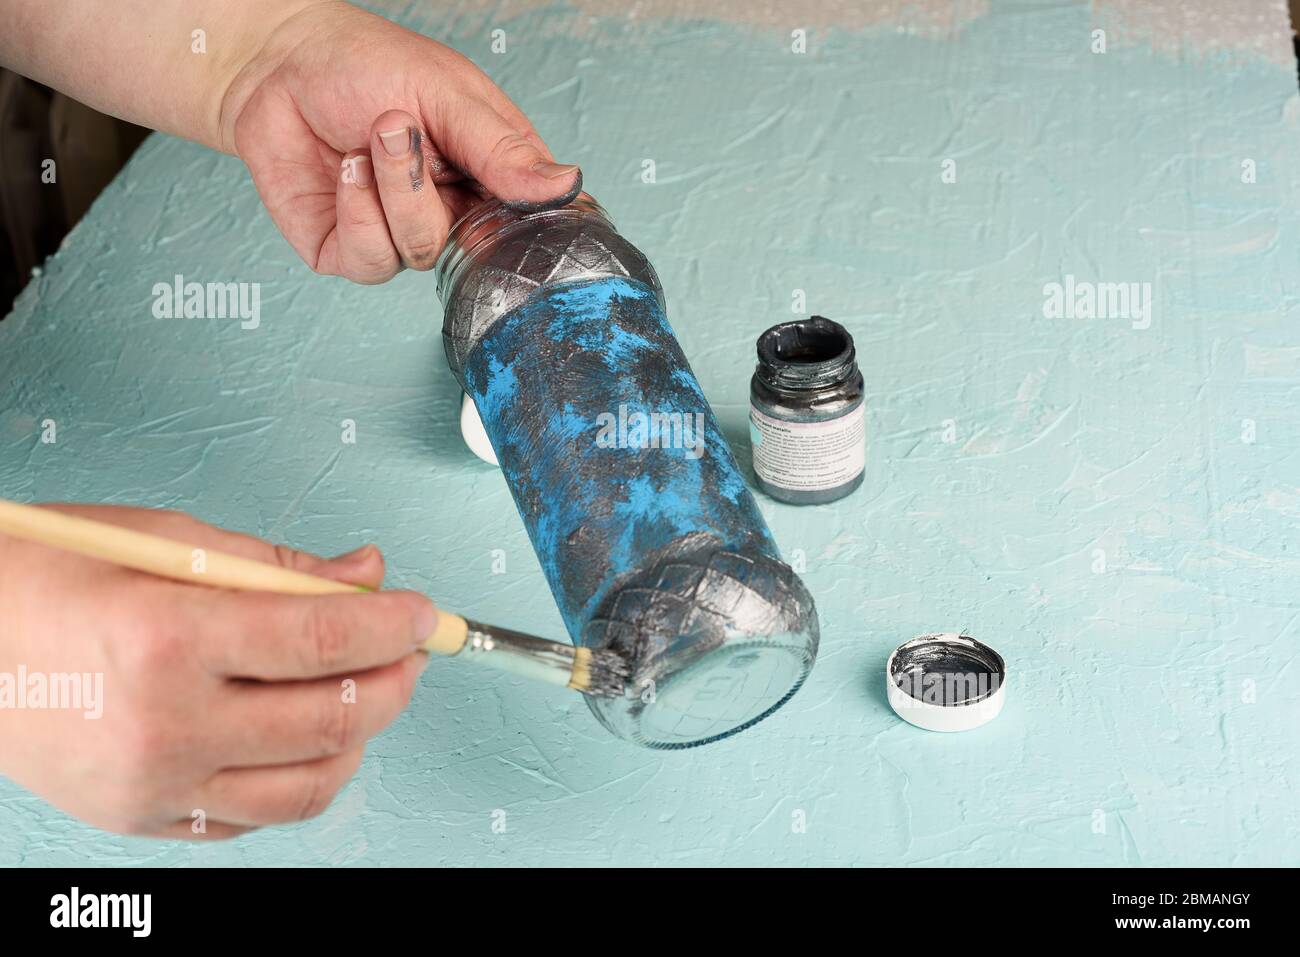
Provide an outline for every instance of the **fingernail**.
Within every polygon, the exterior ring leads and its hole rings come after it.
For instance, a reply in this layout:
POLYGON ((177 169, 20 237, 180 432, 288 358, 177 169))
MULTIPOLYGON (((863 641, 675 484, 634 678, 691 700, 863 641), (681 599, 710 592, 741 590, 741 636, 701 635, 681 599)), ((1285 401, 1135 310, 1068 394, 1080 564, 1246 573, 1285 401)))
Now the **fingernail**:
POLYGON ((413 130, 407 126, 396 130, 380 131, 379 136, 388 155, 395 157, 405 156, 411 147, 413 130))
POLYGON ((347 565, 356 564, 360 564, 367 560, 375 549, 374 544, 367 544, 358 548, 335 557, 329 560, 330 564, 347 565))
POLYGON ((550 162, 540 162, 531 168, 533 172, 546 178, 553 179, 570 176, 580 168, 576 165, 567 165, 550 162))
POLYGON ((373 178, 370 157, 363 155, 358 155, 341 161, 341 182, 354 184, 361 188, 366 188, 371 185, 373 178))
POLYGON ((432 636, 438 622, 438 614, 434 605, 426 599, 421 598, 417 609, 413 617, 414 638, 413 645, 418 646, 432 636))

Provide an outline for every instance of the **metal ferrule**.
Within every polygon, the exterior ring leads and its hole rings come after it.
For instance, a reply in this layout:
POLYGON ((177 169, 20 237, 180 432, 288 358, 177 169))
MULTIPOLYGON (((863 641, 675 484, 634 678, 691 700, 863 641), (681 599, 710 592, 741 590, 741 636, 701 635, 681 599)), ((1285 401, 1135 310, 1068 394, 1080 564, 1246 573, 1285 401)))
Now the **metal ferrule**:
POLYGON ((571 646, 504 629, 467 620, 468 631, 465 645, 455 657, 484 665, 522 677, 561 686, 568 686, 572 679, 576 650, 571 646))

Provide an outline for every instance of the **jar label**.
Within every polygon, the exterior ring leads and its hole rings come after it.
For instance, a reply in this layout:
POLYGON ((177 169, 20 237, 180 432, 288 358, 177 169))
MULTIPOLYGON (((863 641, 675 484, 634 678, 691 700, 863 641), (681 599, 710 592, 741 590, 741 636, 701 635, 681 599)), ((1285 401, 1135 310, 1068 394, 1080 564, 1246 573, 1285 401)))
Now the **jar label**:
POLYGON ((832 489, 855 479, 865 468, 865 402, 844 416, 821 422, 793 422, 777 419, 760 412, 751 405, 750 414, 754 469, 758 476, 771 485, 784 489, 810 491, 832 489))

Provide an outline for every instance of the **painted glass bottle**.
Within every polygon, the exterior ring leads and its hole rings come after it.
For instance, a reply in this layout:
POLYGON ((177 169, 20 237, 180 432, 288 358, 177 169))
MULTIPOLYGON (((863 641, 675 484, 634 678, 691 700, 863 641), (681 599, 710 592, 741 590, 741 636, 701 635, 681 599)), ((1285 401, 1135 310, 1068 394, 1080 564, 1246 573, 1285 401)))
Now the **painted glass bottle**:
POLYGON ((667 320, 663 292, 650 262, 617 232, 597 202, 582 194, 565 208, 521 212, 494 201, 478 207, 457 224, 437 267, 438 292, 444 306, 444 343, 449 365, 477 408, 572 640, 584 646, 615 649, 628 660, 634 676, 624 699, 586 699, 612 732, 650 748, 684 748, 733 734, 773 712, 799 688, 816 658, 818 625, 812 598, 781 556, 667 320))

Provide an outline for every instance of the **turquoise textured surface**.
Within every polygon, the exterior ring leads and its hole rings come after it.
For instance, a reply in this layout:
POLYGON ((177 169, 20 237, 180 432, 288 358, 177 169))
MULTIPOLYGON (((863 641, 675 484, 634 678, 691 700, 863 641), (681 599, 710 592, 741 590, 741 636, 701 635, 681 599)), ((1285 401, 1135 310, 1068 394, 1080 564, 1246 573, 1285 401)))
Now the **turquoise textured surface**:
MULTIPOLYGON (((369 747, 362 769, 320 819, 219 844, 162 843, 98 833, 0 780, 0 864, 1293 864, 1300 860, 1297 657, 1300 640, 1300 104, 1290 52, 1128 41, 1108 5, 992 4, 940 32, 880 23, 810 23, 806 53, 793 52, 792 24, 698 17, 620 19, 594 4, 486 12, 403 9, 397 18, 472 55, 529 114, 562 161, 582 163, 588 188, 660 273, 673 326, 743 465, 748 462, 747 389, 756 335, 801 303, 853 331, 867 385, 869 473, 848 500, 803 510, 759 498, 776 539, 819 603, 823 650, 807 684, 783 710, 748 732, 698 751, 652 754, 610 737, 574 694, 434 661, 407 712, 369 747), (898 720, 885 702, 883 664, 894 646, 921 632, 960 628, 996 647, 1009 662, 1008 705, 996 722, 962 735, 925 733, 898 720), (1151 312, 1111 318, 1048 318, 1046 285, 1150 282, 1151 312), (1110 30, 1105 54, 1091 52, 1093 29, 1110 30), (506 53, 491 53, 492 29, 505 30, 506 53)), ((432 276, 409 272, 376 289, 312 275, 275 231, 239 161, 158 135, 150 139, 0 324, 0 493, 11 498, 125 503, 184 509, 206 520, 328 554, 374 540, 387 554, 390 586, 416 588, 473 617, 558 637, 565 632, 501 474, 472 457, 457 434, 459 392, 443 358, 432 276), (260 282, 260 320, 155 318, 152 287, 179 274, 194 282, 260 282), (43 420, 58 422, 57 444, 38 441, 43 420), (344 419, 355 422, 356 444, 341 442, 344 419)), ((1285 9, 1261 4, 1261 21, 1276 28, 1285 9)))

